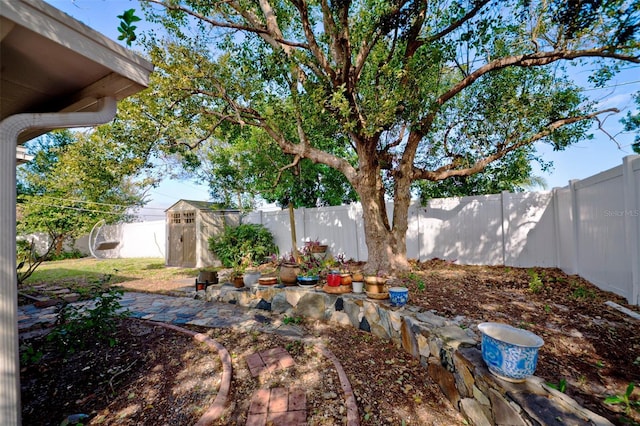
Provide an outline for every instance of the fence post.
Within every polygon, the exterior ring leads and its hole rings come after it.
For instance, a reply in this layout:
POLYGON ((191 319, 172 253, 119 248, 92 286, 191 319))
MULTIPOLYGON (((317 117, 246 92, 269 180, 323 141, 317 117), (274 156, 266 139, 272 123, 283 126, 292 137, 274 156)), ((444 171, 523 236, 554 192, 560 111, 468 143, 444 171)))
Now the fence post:
POLYGON ((579 213, 576 184, 580 181, 579 180, 569 180, 569 189, 571 204, 571 221, 573 233, 572 238, 573 257, 572 274, 579 274, 579 233, 580 229, 578 217, 579 213))
POLYGON ((552 190, 553 216, 554 218, 554 234, 555 256, 554 266, 559 268, 561 267, 560 262, 561 245, 560 230, 560 217, 558 188, 554 187, 552 190))
POLYGON ((507 240, 507 236, 509 225, 509 220, 507 211, 507 200, 510 194, 507 190, 501 192, 501 222, 502 244, 502 262, 503 266, 511 266, 506 263, 507 240))
POLYGON ((626 239, 626 247, 629 254, 631 274, 632 279, 630 292, 627 296, 629 303, 640 305, 640 227, 639 223, 640 219, 640 201, 637 194, 639 189, 634 178, 634 162, 640 162, 640 156, 629 156, 623 157, 623 183, 625 231, 626 239))

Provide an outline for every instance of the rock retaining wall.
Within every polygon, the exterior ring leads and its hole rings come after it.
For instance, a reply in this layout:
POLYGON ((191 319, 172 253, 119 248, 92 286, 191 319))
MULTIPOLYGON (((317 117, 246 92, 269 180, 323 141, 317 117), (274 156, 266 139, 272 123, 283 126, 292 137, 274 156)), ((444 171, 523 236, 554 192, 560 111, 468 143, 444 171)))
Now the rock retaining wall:
POLYGON ((209 286, 205 292, 199 292, 206 300, 233 303, 246 307, 262 309, 284 314, 334 322, 366 331, 384 339, 391 340, 419 360, 453 405, 474 425, 613 425, 608 420, 580 406, 566 395, 546 386, 543 380, 535 376, 520 384, 509 383, 490 374, 482 359, 479 347, 479 336, 473 330, 463 328, 458 321, 445 318, 415 306, 392 307, 388 301, 372 300, 361 294, 350 293, 339 295, 328 294, 322 291, 290 287, 259 286, 237 289, 229 285, 209 286))

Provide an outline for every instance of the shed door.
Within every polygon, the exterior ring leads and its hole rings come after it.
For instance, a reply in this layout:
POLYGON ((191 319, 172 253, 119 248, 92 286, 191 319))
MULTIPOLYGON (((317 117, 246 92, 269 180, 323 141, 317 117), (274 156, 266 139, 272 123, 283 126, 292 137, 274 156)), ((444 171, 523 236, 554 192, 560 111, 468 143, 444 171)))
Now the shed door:
POLYGON ((169 255, 168 264, 171 266, 192 267, 196 267, 196 234, 195 211, 186 211, 182 212, 173 212, 169 213, 170 226, 169 229, 169 255))

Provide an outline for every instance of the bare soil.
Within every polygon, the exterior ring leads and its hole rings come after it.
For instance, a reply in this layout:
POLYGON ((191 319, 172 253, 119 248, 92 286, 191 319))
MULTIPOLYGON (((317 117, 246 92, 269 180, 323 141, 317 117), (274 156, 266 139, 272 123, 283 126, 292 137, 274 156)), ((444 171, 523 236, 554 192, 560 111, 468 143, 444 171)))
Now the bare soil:
MULTIPOLYGON (((461 266, 438 260, 414 265, 411 273, 397 279, 410 288, 410 303, 430 309, 443 316, 458 319, 473 329, 481 321, 497 321, 507 323, 533 331, 544 338, 536 374, 550 383, 566 382, 566 392, 584 406, 618 424, 640 424, 640 412, 633 408, 625 411, 625 404, 604 404, 606 396, 622 395, 630 382, 640 383, 640 322, 605 305, 604 301, 611 300, 638 312, 638 307, 628 306, 622 298, 599 289, 577 276, 569 276, 556 269, 527 269, 480 266, 461 266)), ((116 346, 101 344, 63 358, 41 337, 24 342, 45 353, 41 361, 24 363, 21 376, 24 425, 58 425, 70 414, 83 413, 90 416, 83 424, 186 424, 193 424, 214 400, 220 382, 221 366, 218 356, 185 335, 149 323, 129 319, 120 321, 116 346)), ((401 349, 368 333, 321 322, 305 321, 301 326, 308 335, 320 340, 338 357, 352 385, 363 425, 456 425, 465 423, 427 375, 425 369, 401 349)), ((315 350, 313 343, 299 343, 280 336, 215 329, 201 329, 227 348, 232 357, 233 375, 229 405, 219 425, 245 425, 251 395, 257 388, 302 385, 307 393, 308 423, 312 425, 345 425, 346 411, 337 375, 332 363, 315 350), (295 360, 295 367, 254 378, 249 373, 245 359, 248 354, 279 346, 286 348, 295 360)), ((176 291, 176 282, 140 280, 124 283, 128 289, 167 292, 176 291)), ((640 391, 637 387, 631 397, 632 401, 640 400, 640 391)))

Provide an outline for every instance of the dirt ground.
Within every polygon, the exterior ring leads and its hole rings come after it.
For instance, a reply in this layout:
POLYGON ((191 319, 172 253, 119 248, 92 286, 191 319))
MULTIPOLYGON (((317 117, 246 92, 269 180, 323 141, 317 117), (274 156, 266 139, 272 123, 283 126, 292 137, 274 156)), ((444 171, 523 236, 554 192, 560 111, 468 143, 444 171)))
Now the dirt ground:
MULTIPOLYGON (((410 290, 410 304, 422 306, 450 318, 464 316, 463 323, 473 328, 481 321, 500 321, 533 331, 544 339, 536 374, 552 384, 566 383, 566 392, 584 406, 618 424, 639 424, 640 412, 623 404, 604 404, 606 396, 623 395, 629 383, 640 383, 640 322, 605 305, 605 301, 610 300, 635 310, 619 297, 600 290, 577 276, 569 276, 556 269, 527 269, 478 266, 461 266, 438 260, 415 264, 411 273, 399 278, 410 290)), ((90 424, 193 424, 213 400, 220 381, 221 365, 217 355, 194 343, 189 337, 135 320, 123 320, 118 331, 118 346, 96 345, 65 359, 48 350, 43 338, 28 341, 33 349, 45 348, 45 355, 38 363, 24 363, 21 374, 24 424, 59 424, 68 415, 78 413, 90 414, 90 424)), ((400 349, 367 333, 331 324, 307 321, 300 325, 310 335, 319 338, 339 358, 352 385, 363 425, 455 425, 464 423, 420 365, 400 349)), ((303 383, 307 393, 308 425, 344 425, 346 413, 336 372, 331 363, 315 351, 312 346, 272 335, 238 333, 222 329, 197 329, 208 334, 226 347, 232 356, 233 366, 230 406, 218 424, 244 425, 251 394, 260 387, 287 386, 292 383, 303 383), (247 354, 279 346, 285 347, 295 359, 295 367, 257 379, 250 376, 245 359, 247 354)), ((169 292, 176 289, 176 282, 151 282, 140 280, 120 284, 132 290, 169 292)), ((640 399, 640 388, 631 395, 632 402, 640 399)))

